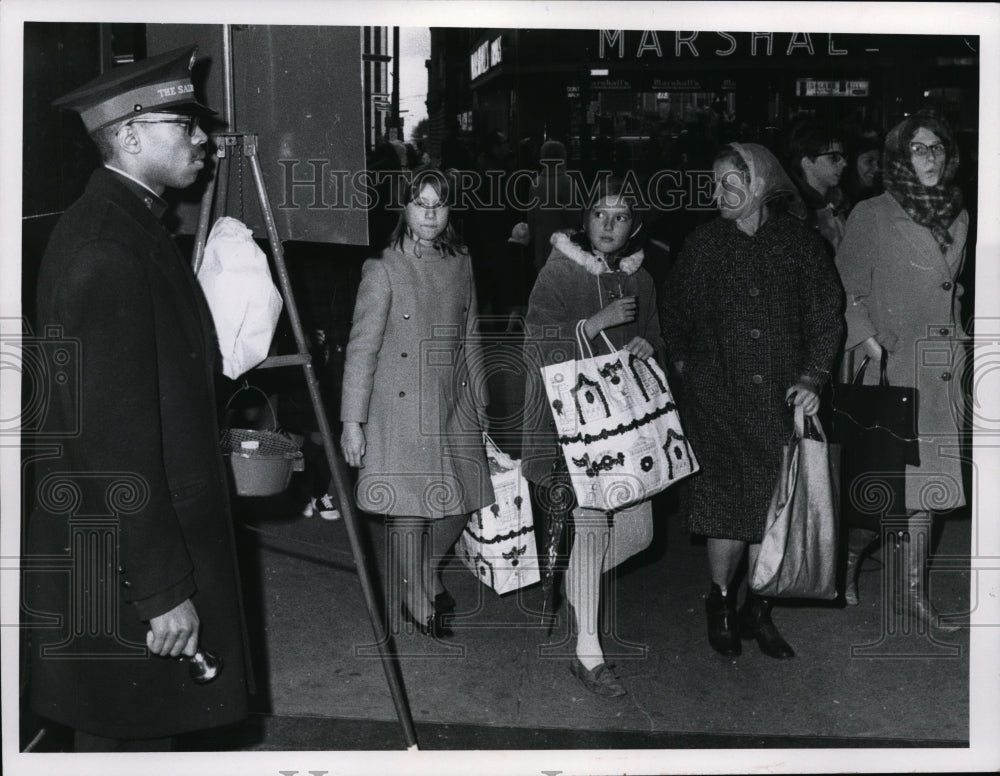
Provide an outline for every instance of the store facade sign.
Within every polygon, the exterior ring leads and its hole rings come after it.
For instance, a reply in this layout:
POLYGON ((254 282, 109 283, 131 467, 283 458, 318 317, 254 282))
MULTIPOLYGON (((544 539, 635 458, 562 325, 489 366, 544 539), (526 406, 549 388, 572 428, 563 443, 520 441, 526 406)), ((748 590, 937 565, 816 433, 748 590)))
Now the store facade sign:
POLYGON ((475 79, 502 63, 502 35, 491 41, 485 41, 476 48, 470 56, 470 64, 471 80, 475 79))
POLYGON ((598 57, 604 59, 698 58, 704 56, 726 57, 736 55, 746 56, 807 55, 845 56, 851 52, 838 46, 833 33, 720 32, 681 31, 669 32, 649 30, 640 31, 608 30, 598 30, 598 57))
POLYGON ((630 80, 619 78, 603 78, 590 81, 590 86, 591 90, 598 91, 630 91, 632 87, 630 80))
POLYGON ((796 96, 801 97, 869 97, 869 81, 865 79, 853 80, 821 80, 806 78, 798 78, 796 82, 796 96))

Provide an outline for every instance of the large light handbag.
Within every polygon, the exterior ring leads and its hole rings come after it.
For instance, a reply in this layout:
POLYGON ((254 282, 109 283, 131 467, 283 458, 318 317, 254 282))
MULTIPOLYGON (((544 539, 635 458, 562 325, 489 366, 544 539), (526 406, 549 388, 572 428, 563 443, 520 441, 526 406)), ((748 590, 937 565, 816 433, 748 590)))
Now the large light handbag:
POLYGON ((838 523, 838 471, 836 446, 829 445, 819 420, 805 417, 800 405, 795 410, 794 431, 789 443, 784 447, 782 465, 769 508, 764 535, 756 561, 751 571, 750 588, 761 596, 819 599, 836 598, 836 570, 838 523))
POLYGON ((508 593, 538 582, 540 578, 533 519, 527 481, 521 472, 521 462, 512 458, 499 449, 490 437, 484 435, 487 459, 496 501, 488 507, 478 510, 472 514, 456 545, 456 554, 479 580, 500 594, 508 593))
POLYGON ((541 371, 557 436, 579 506, 599 510, 617 510, 649 498, 675 482, 698 470, 698 462, 681 426, 679 415, 664 373, 653 359, 640 358, 625 350, 616 350, 602 331, 609 353, 595 356, 579 321, 576 331, 577 344, 582 357, 542 367, 541 371))

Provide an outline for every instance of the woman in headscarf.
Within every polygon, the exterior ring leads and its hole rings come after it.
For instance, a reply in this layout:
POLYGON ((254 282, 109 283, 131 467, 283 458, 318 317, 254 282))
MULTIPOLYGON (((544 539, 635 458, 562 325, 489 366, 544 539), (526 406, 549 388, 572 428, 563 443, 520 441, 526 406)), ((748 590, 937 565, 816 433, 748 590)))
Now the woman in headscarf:
MULTIPOLYGON (((960 286, 956 281, 964 259, 969 220, 955 176, 959 166, 958 146, 948 124, 932 114, 916 114, 896 125, 885 138, 883 173, 885 193, 859 203, 851 214, 836 260, 847 295, 847 351, 858 350, 857 361, 866 353, 878 364, 884 348, 889 353, 887 376, 891 385, 917 387, 918 399, 919 466, 906 466, 905 501, 907 528, 893 544, 897 552, 908 550, 896 566, 903 572, 893 599, 897 612, 915 617, 918 624, 950 631, 958 628, 941 625, 927 595, 926 574, 932 514, 965 505, 958 448, 962 400, 960 344, 966 339, 959 313, 960 286)), ((848 604, 857 604, 857 572, 862 557, 877 538, 873 532, 851 529, 845 597, 848 604)), ((879 369, 867 369, 865 382, 877 381, 879 369)))
POLYGON ((771 152, 759 145, 731 143, 714 158, 713 169, 720 217, 696 229, 685 243, 667 283, 661 318, 669 356, 683 380, 684 417, 689 439, 701 465, 701 475, 693 479, 688 519, 690 531, 706 536, 712 588, 706 602, 709 644, 723 655, 738 655, 742 639, 755 638, 764 653, 777 659, 795 655, 770 618, 772 602, 748 590, 743 608, 736 612, 740 580, 734 574, 748 551, 751 567, 759 551, 771 497, 793 421, 788 405, 801 405, 808 416, 817 414, 820 394, 838 353, 843 331, 843 293, 836 271, 819 235, 803 223, 804 210, 792 182, 771 152))

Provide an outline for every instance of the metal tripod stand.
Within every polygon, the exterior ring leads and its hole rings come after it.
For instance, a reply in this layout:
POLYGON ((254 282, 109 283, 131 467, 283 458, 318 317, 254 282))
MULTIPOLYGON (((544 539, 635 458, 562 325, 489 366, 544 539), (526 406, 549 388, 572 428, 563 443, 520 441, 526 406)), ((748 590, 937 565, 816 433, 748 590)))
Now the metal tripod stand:
POLYGON ((410 708, 401 683, 398 664, 388 650, 388 641, 380 616, 358 532, 356 511, 345 464, 335 446, 299 314, 295 302, 282 246, 264 182, 257 150, 257 135, 245 133, 220 133, 211 135, 216 143, 217 169, 202 198, 194 246, 193 267, 196 274, 203 260, 214 200, 225 204, 229 175, 229 166, 234 155, 241 152, 251 171, 257 198, 265 225, 281 292, 294 336, 297 352, 293 354, 270 356, 254 369, 301 366, 303 371, 326 457, 351 545, 355 566, 370 619, 382 664, 408 749, 418 749, 410 708))

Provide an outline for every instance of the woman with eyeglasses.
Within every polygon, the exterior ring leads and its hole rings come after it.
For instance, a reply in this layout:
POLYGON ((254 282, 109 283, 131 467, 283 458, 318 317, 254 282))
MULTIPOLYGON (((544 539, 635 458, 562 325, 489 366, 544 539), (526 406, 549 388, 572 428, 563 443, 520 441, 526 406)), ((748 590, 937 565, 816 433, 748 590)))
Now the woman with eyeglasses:
POLYGON ((479 373, 476 294, 469 253, 449 221, 451 188, 447 176, 435 168, 424 167, 398 179, 403 209, 385 250, 364 263, 345 358, 341 411, 343 426, 341 445, 347 464, 360 469, 355 495, 362 510, 387 516, 389 613, 435 639, 453 634, 441 617, 454 611, 456 603, 439 579, 442 561, 462 531, 471 512, 494 503, 494 495, 481 435, 487 424, 485 387, 479 373))
MULTIPOLYGON (((866 353, 878 365, 884 350, 888 352, 888 381, 893 386, 916 386, 918 398, 919 465, 905 467, 905 505, 894 505, 896 514, 905 515, 907 527, 893 542, 898 570, 893 598, 897 613, 914 617, 922 629, 958 630, 942 624, 929 600, 926 576, 933 515, 965 505, 958 448, 962 399, 962 342, 967 339, 958 311, 962 290, 957 280, 964 259, 969 220, 955 176, 960 162, 957 143, 947 122, 931 113, 919 113, 903 120, 886 136, 883 159, 884 194, 859 203, 849 217, 846 234, 835 259, 847 293, 847 352, 856 351, 856 362, 866 353)), ((853 528, 850 535, 845 596, 848 605, 858 604, 857 575, 863 558, 879 538, 875 532, 853 528)), ((874 384, 879 378, 879 369, 867 369, 865 381, 874 384)))

